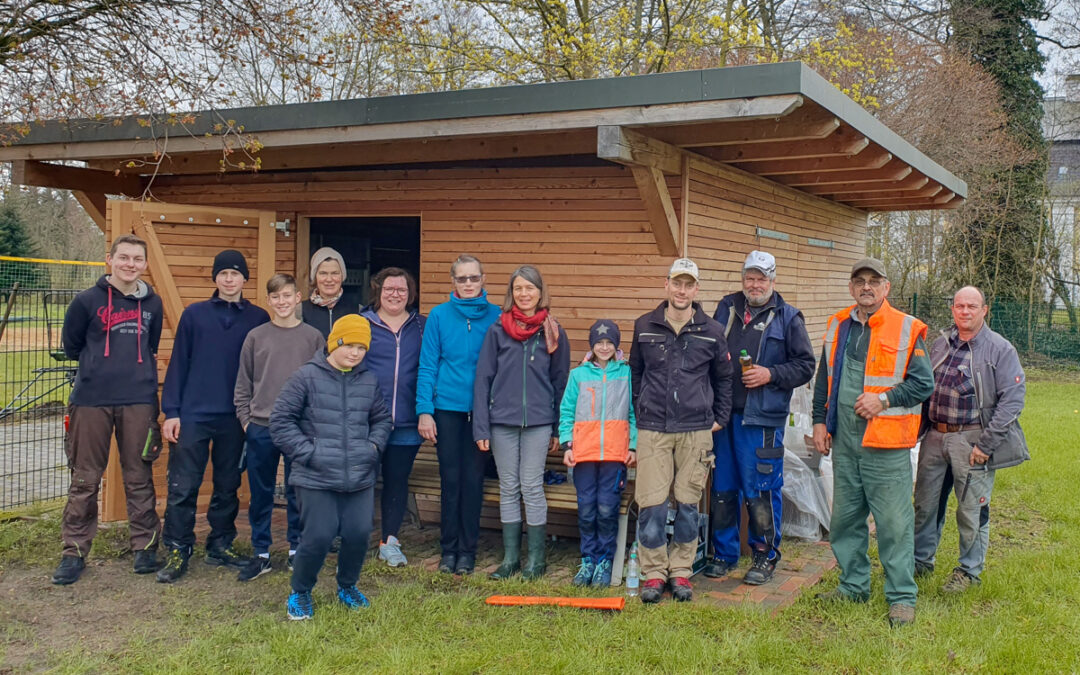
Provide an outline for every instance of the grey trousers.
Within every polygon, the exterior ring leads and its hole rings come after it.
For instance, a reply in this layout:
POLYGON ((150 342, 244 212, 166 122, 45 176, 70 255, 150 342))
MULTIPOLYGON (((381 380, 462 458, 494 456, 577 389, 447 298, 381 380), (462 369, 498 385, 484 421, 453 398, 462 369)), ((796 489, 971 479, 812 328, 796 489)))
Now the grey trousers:
POLYGON ((521 427, 502 425, 492 425, 490 445, 499 475, 500 491, 500 520, 504 523, 522 522, 521 502, 524 501, 526 521, 529 526, 545 526, 547 519, 547 504, 544 490, 543 475, 552 429, 551 425, 521 427))
POLYGON ((957 569, 977 579, 984 568, 989 536, 989 508, 995 472, 984 465, 970 466, 970 451, 982 432, 978 429, 944 434, 931 428, 923 440, 920 450, 914 499, 915 515, 915 560, 918 565, 933 567, 941 533, 938 525, 939 505, 943 481, 947 470, 951 468, 957 500, 957 523, 959 534, 959 557, 957 569))

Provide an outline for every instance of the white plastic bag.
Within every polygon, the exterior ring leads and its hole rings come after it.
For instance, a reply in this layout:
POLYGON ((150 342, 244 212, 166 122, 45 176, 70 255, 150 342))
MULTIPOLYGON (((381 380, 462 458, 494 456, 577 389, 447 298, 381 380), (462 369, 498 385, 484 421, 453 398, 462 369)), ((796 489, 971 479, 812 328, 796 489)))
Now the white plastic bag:
POLYGON ((815 541, 819 541, 828 530, 831 517, 830 495, 826 493, 816 471, 812 470, 792 450, 786 449, 784 459, 784 484, 782 488, 783 506, 781 527, 782 535, 815 541))

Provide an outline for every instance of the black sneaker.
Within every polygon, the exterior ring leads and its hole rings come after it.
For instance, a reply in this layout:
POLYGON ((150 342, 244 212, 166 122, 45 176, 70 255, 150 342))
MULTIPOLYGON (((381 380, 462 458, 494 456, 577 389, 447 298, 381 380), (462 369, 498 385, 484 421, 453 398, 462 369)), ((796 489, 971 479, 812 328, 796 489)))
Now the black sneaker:
POLYGON ((296 553, 288 553, 287 567, 290 572, 294 571, 293 570, 296 553))
POLYGON ((156 578, 158 582, 165 583, 172 583, 178 580, 188 572, 188 565, 190 554, 189 550, 178 548, 173 548, 168 551, 164 567, 157 571, 156 578))
POLYGON ((156 550, 140 550, 135 552, 133 565, 134 573, 139 574, 149 574, 158 571, 161 565, 156 554, 156 550))
POLYGON ((454 570, 454 574, 461 575, 469 575, 473 573, 475 566, 475 555, 469 554, 458 554, 454 570))
POLYGON ((239 555, 231 546, 220 548, 207 549, 205 563, 216 566, 228 566, 239 570, 245 568, 250 562, 249 558, 239 555))
POLYGON ((704 568, 703 573, 706 577, 713 578, 720 578, 726 576, 737 567, 737 562, 730 562, 720 559, 714 558, 704 568))
POLYGON ((744 583, 752 585, 760 585, 766 583, 772 579, 775 571, 776 566, 780 559, 780 555, 778 551, 776 557, 770 560, 768 551, 755 551, 753 555, 752 567, 748 570, 744 578, 744 583))
POLYGON ((271 572, 272 568, 269 557, 255 556, 250 561, 238 574, 238 580, 242 582, 253 580, 264 574, 271 572))
POLYGON ((914 577, 919 578, 933 575, 936 567, 932 564, 915 562, 914 577))
POLYGON ((77 582, 85 568, 85 562, 82 557, 75 555, 63 555, 60 563, 51 579, 51 583, 58 585, 67 585, 77 582))

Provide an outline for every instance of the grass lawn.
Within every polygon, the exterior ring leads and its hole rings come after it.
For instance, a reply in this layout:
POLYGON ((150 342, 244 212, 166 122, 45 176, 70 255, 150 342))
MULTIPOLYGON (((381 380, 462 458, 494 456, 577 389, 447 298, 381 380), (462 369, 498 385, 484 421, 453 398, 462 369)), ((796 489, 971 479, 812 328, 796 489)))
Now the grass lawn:
MULTIPOLYGON (((569 594, 569 586, 448 578, 412 566, 400 571, 369 563, 359 584, 373 601, 372 609, 353 615, 333 606, 331 571, 326 569, 316 593, 316 619, 297 624, 283 617, 289 576, 279 572, 242 586, 227 575, 207 573, 168 588, 132 575, 122 528, 106 530, 95 544, 94 563, 114 572, 65 588, 51 587, 47 580, 58 553, 56 516, 0 524, 0 670, 48 669, 63 672, 286 672, 354 672, 361 668, 385 672, 650 671, 673 672, 968 672, 1017 673, 1076 672, 1080 667, 1080 511, 1071 497, 1080 485, 1080 466, 1074 448, 1080 433, 1080 382, 1057 382, 1047 376, 1031 382, 1023 422, 1035 460, 998 474, 992 511, 990 551, 983 584, 959 597, 946 597, 938 591, 956 561, 956 532, 951 510, 934 577, 921 580, 916 625, 895 631, 888 628, 880 567, 875 565, 874 596, 867 605, 820 606, 808 595, 774 616, 752 606, 722 607, 704 602, 648 607, 632 601, 622 613, 602 614, 569 609, 488 608, 482 598, 494 593, 569 594)), ((835 587, 835 571, 820 586, 835 587)))

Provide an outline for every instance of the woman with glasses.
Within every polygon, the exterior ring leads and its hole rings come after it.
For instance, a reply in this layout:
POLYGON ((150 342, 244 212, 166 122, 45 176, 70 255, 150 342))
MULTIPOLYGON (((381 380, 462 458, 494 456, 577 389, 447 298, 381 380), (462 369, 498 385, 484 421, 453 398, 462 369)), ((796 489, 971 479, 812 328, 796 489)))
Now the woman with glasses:
POLYGON ((404 566, 408 562, 397 537, 405 512, 408 493, 408 479, 422 439, 418 432, 418 421, 414 406, 420 354, 425 318, 412 308, 417 300, 417 284, 412 275, 399 267, 386 267, 371 278, 373 304, 360 314, 369 321, 372 333, 370 347, 363 363, 377 378, 383 398, 391 412, 393 430, 381 458, 381 473, 383 485, 381 496, 381 536, 378 557, 392 567, 404 566))
POLYGON ((330 247, 322 247, 315 252, 311 258, 309 270, 310 297, 302 303, 301 314, 303 322, 313 326, 321 332, 324 338, 328 337, 332 326, 336 320, 346 315, 359 314, 359 299, 342 289, 346 276, 346 266, 341 253, 330 247))
POLYGON ((416 395, 419 435, 436 444, 441 483, 441 559, 438 570, 445 573, 470 574, 474 570, 482 502, 485 456, 475 445, 472 432, 473 388, 478 355, 487 330, 499 317, 499 308, 488 301, 484 285, 485 279, 481 262, 473 256, 462 254, 451 265, 450 274, 453 290, 448 301, 433 308, 427 319, 420 355, 416 395))

